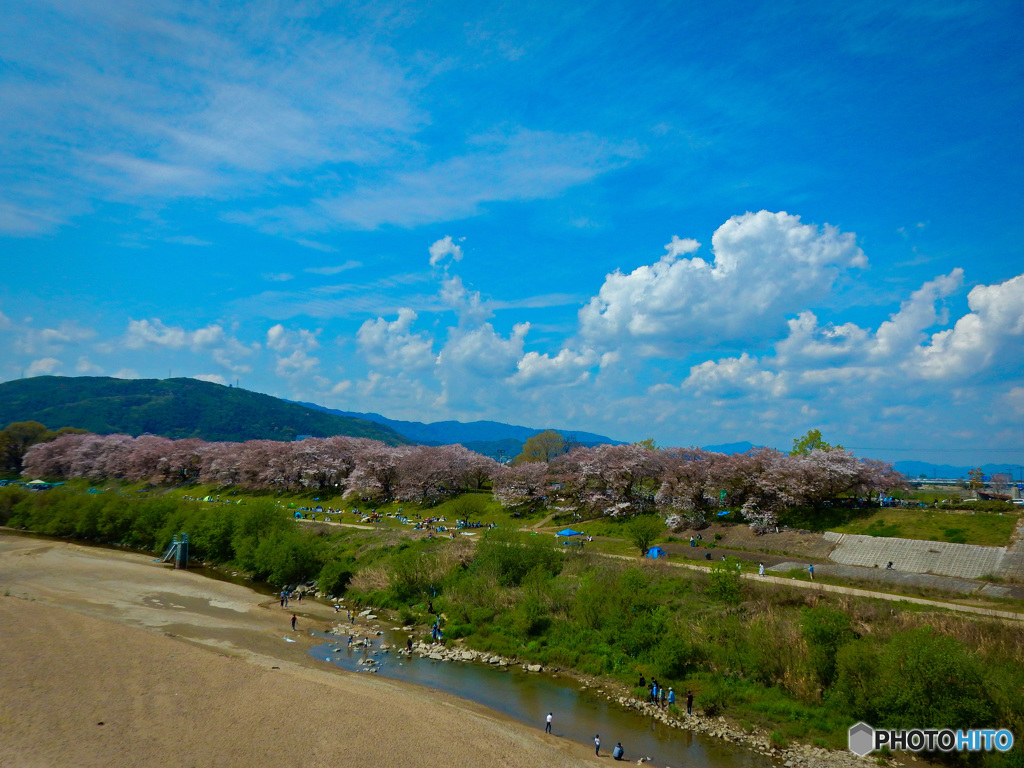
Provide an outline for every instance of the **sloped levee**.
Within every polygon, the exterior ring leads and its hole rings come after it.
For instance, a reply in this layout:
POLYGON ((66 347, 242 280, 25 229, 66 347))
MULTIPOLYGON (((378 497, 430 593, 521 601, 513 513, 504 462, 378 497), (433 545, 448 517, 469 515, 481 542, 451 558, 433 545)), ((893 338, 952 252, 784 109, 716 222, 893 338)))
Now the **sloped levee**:
POLYGON ((826 532, 824 538, 837 544, 829 556, 832 561, 846 565, 885 568, 891 561, 900 572, 927 573, 969 579, 975 579, 987 576, 1007 576, 1003 568, 1008 548, 907 539, 879 537, 857 534, 826 532))

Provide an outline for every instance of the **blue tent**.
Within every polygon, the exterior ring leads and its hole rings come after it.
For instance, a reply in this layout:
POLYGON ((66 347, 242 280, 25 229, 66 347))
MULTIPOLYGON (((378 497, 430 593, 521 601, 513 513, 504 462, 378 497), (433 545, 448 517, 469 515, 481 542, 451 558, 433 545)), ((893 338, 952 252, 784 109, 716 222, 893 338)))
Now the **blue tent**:
POLYGON ((659 547, 655 546, 648 550, 646 557, 656 559, 660 557, 666 557, 667 553, 659 547))
POLYGON ((558 536, 575 536, 582 535, 582 533, 574 530, 570 528, 566 528, 556 534, 558 536))

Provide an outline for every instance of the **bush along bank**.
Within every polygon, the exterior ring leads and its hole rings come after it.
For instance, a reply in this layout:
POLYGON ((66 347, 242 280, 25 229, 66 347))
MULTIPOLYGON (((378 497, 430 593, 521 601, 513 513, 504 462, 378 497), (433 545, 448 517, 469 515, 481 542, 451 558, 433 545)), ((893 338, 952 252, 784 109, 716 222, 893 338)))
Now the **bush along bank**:
MULTIPOLYGON (((574 671, 630 705, 639 698, 633 688, 641 673, 679 691, 693 690, 708 727, 749 734, 755 747, 767 732, 777 751, 799 742, 818 748, 844 749, 847 727, 860 719, 877 727, 1003 727, 1024 735, 1024 637, 1020 626, 862 600, 848 600, 782 587, 740 581, 733 562, 719 561, 707 575, 648 562, 613 561, 555 547, 550 536, 532 536, 499 527, 471 539, 411 541, 399 531, 307 530, 274 504, 216 505, 55 489, 42 493, 0 488, 0 523, 48 534, 161 551, 177 531, 188 530, 197 559, 240 569, 278 586, 316 580, 321 592, 397 612, 399 624, 431 624, 440 613, 445 644, 521 663, 574 671)), ((976 755, 973 762, 1019 768, 1020 746, 1007 755, 976 755)))

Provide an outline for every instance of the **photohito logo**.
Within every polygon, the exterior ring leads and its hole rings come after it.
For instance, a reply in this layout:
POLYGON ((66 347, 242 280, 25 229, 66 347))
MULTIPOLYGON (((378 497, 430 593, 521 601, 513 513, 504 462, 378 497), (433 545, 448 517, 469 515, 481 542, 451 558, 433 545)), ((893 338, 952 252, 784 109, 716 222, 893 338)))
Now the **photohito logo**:
POLYGON ((1014 741, 1013 733, 1005 729, 976 729, 967 731, 947 729, 922 729, 892 730, 876 729, 866 723, 860 722, 850 728, 848 734, 848 744, 850 751, 862 757, 885 746, 892 750, 919 752, 923 750, 948 752, 955 751, 990 751, 994 749, 1003 752, 1012 748, 1014 741))

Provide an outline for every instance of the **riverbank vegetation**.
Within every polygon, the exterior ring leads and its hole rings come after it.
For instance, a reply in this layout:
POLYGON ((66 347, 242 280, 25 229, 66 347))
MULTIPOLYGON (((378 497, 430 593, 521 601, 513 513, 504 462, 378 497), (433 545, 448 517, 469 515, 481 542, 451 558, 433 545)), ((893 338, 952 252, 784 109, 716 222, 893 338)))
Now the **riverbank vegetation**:
MULTIPOLYGON (((1024 631, 1020 626, 871 600, 848 599, 740 579, 735 561, 717 561, 710 573, 675 568, 656 561, 611 559, 581 549, 555 546, 554 538, 500 526, 471 537, 412 539, 394 526, 375 530, 297 523, 280 498, 248 499, 243 503, 193 501, 170 495, 88 491, 80 485, 41 492, 0 488, 0 523, 41 533, 162 552, 176 532, 189 531, 194 558, 241 570, 278 586, 315 581, 324 592, 396 611, 403 621, 432 622, 427 606, 442 614, 446 642, 614 680, 630 690, 641 674, 675 688, 678 695, 693 689, 698 710, 768 727, 782 738, 843 748, 847 727, 860 718, 877 726, 1001 726, 1024 734, 1024 631)), ((1020 759, 1018 749, 1012 756, 988 756, 990 764, 1020 759)), ((416 514, 430 515, 430 506, 418 507, 416 514)))

